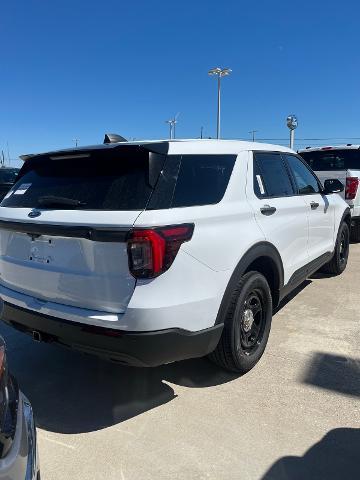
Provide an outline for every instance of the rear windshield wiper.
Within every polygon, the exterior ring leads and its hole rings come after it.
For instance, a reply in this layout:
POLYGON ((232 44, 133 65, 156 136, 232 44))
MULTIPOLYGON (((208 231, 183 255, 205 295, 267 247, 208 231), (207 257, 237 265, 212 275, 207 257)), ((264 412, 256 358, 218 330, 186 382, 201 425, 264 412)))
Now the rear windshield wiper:
POLYGON ((64 197, 58 196, 49 195, 47 196, 42 196, 38 198, 38 204, 41 206, 54 206, 58 205, 63 206, 73 206, 77 207, 86 205, 86 203, 79 200, 64 197))

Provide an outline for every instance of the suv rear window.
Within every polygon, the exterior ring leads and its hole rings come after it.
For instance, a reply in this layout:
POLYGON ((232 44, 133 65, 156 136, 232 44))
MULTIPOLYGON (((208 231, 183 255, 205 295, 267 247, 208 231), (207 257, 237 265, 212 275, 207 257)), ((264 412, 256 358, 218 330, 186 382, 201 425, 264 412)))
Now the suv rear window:
POLYGON ((152 191, 149 181, 149 153, 127 149, 109 154, 96 153, 80 158, 53 159, 47 158, 41 161, 27 160, 30 164, 25 164, 18 180, 12 189, 11 193, 0 204, 7 207, 27 207, 32 208, 39 207, 46 208, 50 205, 41 205, 41 199, 48 196, 63 199, 68 199, 79 202, 79 206, 54 204, 54 208, 66 209, 125 210, 141 210, 145 208, 152 191))
POLYGON ((356 169, 360 170, 360 150, 356 149, 346 149, 342 150, 338 149, 336 150, 323 150, 307 152, 301 152, 300 154, 302 157, 314 171, 331 171, 352 169, 356 169))

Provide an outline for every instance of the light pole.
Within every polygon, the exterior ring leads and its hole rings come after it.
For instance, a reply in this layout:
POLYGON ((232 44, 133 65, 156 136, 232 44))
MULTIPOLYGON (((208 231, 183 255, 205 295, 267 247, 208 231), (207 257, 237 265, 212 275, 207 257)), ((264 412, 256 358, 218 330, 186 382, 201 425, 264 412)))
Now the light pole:
POLYGON ((297 117, 293 114, 292 114, 288 116, 286 120, 287 126, 289 128, 290 132, 290 148, 293 149, 294 149, 295 129, 296 129, 298 125, 298 121, 297 117))
POLYGON ((217 76, 217 139, 221 138, 220 137, 220 131, 221 109, 221 78, 228 75, 232 72, 232 70, 228 68, 223 68, 217 67, 212 69, 207 73, 211 76, 217 76))

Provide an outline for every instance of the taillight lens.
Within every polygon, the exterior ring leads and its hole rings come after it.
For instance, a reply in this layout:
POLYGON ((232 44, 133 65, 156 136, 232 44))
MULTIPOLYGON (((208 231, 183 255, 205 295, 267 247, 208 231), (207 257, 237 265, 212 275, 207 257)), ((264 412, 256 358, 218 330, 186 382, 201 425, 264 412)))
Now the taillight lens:
POLYGON ((359 178, 357 177, 348 177, 347 176, 346 181, 345 198, 348 200, 353 200, 356 196, 359 184, 359 178))
POLYGON ((190 240, 192 236, 194 228, 194 224, 183 224, 181 225, 169 226, 146 229, 139 228, 131 231, 128 241, 128 250, 129 266, 131 274, 136 278, 153 278, 165 272, 172 264, 177 254, 182 243, 190 240))

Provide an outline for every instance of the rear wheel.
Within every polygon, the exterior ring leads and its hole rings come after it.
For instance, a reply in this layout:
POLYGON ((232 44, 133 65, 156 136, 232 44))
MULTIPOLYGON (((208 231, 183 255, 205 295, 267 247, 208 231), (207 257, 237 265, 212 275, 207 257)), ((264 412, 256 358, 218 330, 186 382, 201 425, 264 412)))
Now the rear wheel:
POLYGON ((252 369, 261 357, 265 349, 270 331, 272 316, 272 300, 270 288, 264 276, 258 272, 252 271, 242 276, 234 290, 229 302, 224 319, 224 328, 222 336, 216 349, 209 356, 211 360, 220 366, 230 371, 241 373, 245 373, 252 369))
POLYGON ((332 259, 320 269, 321 272, 326 273, 333 275, 338 275, 342 273, 345 269, 347 265, 348 258, 349 252, 349 245, 350 235, 349 228, 347 223, 343 222, 340 227, 338 234, 334 253, 332 259))
POLYGON ((356 221, 351 227, 350 234, 351 232, 351 240, 354 242, 360 242, 360 222, 356 221))

